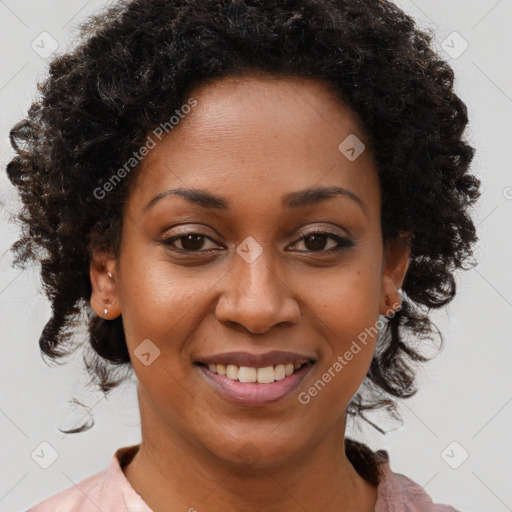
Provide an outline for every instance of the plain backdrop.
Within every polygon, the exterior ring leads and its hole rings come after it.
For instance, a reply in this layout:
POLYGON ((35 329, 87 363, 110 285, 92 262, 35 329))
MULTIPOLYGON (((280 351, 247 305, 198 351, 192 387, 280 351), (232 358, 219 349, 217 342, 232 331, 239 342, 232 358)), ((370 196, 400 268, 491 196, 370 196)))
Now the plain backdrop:
MULTIPOLYGON (((483 197, 474 212, 480 241, 475 256, 479 263, 473 270, 457 273, 458 293, 451 306, 432 316, 445 337, 445 350, 419 371, 419 393, 400 407, 404 421, 385 436, 366 426, 357 431, 350 423, 347 434, 369 444, 374 449, 388 449, 392 469, 415 480, 438 502, 447 503, 464 512, 503 512, 512 510, 512 381, 510 367, 512 356, 511 318, 512 314, 512 169, 512 69, 510 60, 512 7, 510 0, 400 0, 399 6, 414 17, 421 27, 435 30, 436 48, 449 61, 456 74, 455 89, 468 106, 470 122, 465 138, 477 149, 472 171, 482 180, 483 197)), ((0 176, 0 305, 0 511, 21 511, 105 468, 118 447, 140 442, 140 430, 134 380, 113 393, 107 400, 98 392, 89 392, 79 356, 60 368, 46 366, 39 356, 38 338, 50 315, 49 303, 41 291, 38 268, 21 272, 11 267, 10 245, 17 239, 17 227, 6 220, 19 206, 16 194, 5 174, 5 166, 14 154, 8 142, 8 130, 24 116, 36 92, 35 83, 45 75, 48 59, 34 51, 32 42, 46 32, 58 43, 58 53, 72 46, 75 23, 108 4, 100 0, 0 0, 0 157, 2 169, 0 176), (74 397, 91 405, 96 426, 84 434, 64 435, 57 429, 70 427, 83 416, 84 410, 71 408, 68 401, 74 397), (47 455, 54 448, 57 459, 45 470, 32 454, 45 450, 47 455)), ((391 426, 389 421, 374 414, 372 421, 391 426)))

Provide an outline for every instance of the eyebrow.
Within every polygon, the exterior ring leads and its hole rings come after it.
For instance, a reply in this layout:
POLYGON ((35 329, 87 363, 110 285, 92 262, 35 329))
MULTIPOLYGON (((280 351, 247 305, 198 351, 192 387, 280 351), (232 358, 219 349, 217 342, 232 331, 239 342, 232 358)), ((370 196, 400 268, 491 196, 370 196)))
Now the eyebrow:
MULTIPOLYGON (((282 201, 283 208, 302 208, 316 204, 337 196, 347 197, 357 203, 362 209, 367 217, 368 215, 366 206, 358 196, 349 190, 336 186, 330 186, 326 187, 316 187, 292 192, 283 196, 282 201)), ((229 200, 220 196, 215 195, 206 190, 194 188, 180 188, 176 189, 169 189, 158 194, 147 203, 143 210, 143 214, 158 202, 166 197, 173 195, 179 196, 189 202, 200 206, 207 209, 223 210, 225 211, 230 209, 231 204, 229 200)))

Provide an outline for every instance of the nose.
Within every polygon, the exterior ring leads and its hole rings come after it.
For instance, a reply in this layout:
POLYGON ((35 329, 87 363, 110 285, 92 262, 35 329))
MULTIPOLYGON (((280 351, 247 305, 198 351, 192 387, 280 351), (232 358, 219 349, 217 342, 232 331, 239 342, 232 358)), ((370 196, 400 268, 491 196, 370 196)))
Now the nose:
POLYGON ((276 325, 298 323, 300 316, 300 309, 294 292, 285 281, 285 277, 279 275, 277 270, 270 266, 269 260, 264 257, 265 251, 254 261, 250 263, 235 255, 236 261, 232 270, 223 281, 223 288, 215 310, 217 319, 221 322, 232 325, 237 324, 252 333, 262 333, 266 332, 276 325))

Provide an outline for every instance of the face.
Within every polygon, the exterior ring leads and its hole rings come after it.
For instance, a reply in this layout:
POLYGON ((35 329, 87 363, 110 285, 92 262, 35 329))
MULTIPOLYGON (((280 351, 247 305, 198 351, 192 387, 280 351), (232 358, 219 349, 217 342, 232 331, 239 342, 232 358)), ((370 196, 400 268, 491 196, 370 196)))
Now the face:
POLYGON ((124 211, 121 252, 119 262, 97 252, 91 265, 92 305, 102 316, 105 301, 121 314, 133 367, 138 380, 143 433, 178 439, 183 444, 236 465, 248 456, 268 464, 300 457, 328 435, 343 435, 346 408, 366 375, 373 356, 379 314, 390 314, 390 304, 398 302, 397 293, 407 270, 408 253, 394 245, 383 247, 380 225, 381 194, 375 165, 368 149, 352 160, 338 147, 349 135, 367 141, 355 114, 340 102, 322 82, 309 79, 248 77, 227 78, 196 89, 190 94, 198 102, 186 117, 148 153, 124 211), (240 380, 268 379, 276 382, 241 383, 235 380, 237 366, 249 367, 239 373, 240 380), (235 364, 224 377, 222 366, 207 366, 211 362, 235 364), (286 364, 304 365, 288 377, 286 364), (168 192, 180 188, 184 193, 168 192), (105 275, 111 271, 114 281, 105 275))

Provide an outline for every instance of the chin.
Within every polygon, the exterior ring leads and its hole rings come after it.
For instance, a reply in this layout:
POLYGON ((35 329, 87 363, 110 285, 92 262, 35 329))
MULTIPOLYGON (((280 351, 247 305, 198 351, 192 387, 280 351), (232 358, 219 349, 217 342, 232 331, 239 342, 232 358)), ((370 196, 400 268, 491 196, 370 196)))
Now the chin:
POLYGON ((237 470, 241 470, 245 467, 248 471, 257 470, 266 470, 277 467, 283 464, 288 464, 292 462, 294 458, 298 457, 298 447, 300 447, 300 441, 286 436, 273 435, 271 430, 258 436, 252 430, 243 436, 239 431, 236 436, 230 437, 220 447, 217 443, 215 446, 207 446, 208 450, 226 463, 236 466, 237 470))

